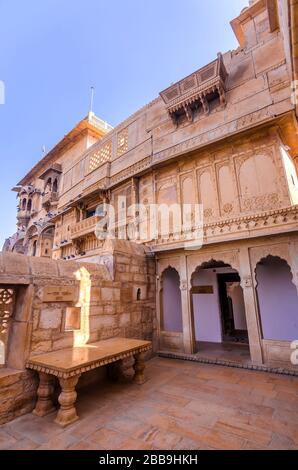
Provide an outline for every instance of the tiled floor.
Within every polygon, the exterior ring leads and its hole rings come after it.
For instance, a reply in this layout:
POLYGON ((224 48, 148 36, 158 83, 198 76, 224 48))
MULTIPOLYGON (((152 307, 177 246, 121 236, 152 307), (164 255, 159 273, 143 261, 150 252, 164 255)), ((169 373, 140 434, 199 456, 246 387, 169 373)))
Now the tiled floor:
POLYGON ((0 427, 0 449, 171 449, 298 449, 298 379, 294 377, 276 375, 233 368, 168 359, 156 358, 148 363, 147 373, 149 380, 142 386, 130 384, 107 384, 103 386, 93 387, 79 393, 78 410, 81 420, 64 430, 53 422, 54 414, 42 419, 29 414, 0 427))
POLYGON ((248 345, 239 343, 219 343, 201 342, 197 342, 197 355, 205 358, 214 359, 218 359, 242 364, 246 364, 251 363, 249 347, 248 345))

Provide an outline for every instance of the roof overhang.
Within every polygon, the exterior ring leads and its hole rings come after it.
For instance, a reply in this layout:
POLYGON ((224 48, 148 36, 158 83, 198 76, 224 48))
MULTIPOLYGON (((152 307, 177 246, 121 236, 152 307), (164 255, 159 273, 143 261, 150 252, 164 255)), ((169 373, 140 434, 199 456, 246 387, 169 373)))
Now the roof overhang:
POLYGON ((270 31, 272 32, 279 28, 279 27, 277 0, 259 0, 242 10, 241 14, 236 18, 230 22, 231 26, 238 41, 241 47, 243 47, 245 43, 245 39, 244 35, 243 26, 247 21, 253 18, 262 11, 267 8, 270 27, 270 31))

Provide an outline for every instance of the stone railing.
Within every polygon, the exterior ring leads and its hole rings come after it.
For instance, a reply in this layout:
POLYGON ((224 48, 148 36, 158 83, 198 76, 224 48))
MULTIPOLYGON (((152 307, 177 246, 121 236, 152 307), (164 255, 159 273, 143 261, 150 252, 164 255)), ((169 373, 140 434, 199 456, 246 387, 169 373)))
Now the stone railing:
POLYGON ((74 224, 71 228, 71 239, 73 240, 89 234, 93 232, 95 232, 96 226, 97 224, 101 218, 98 216, 94 216, 89 218, 88 218, 74 224))
POLYGON ((31 211, 25 210, 19 210, 17 213, 17 218, 18 220, 23 219, 21 220, 26 219, 30 219, 31 215, 31 211))
POLYGON ((42 205, 45 206, 50 205, 53 203, 57 203, 59 199, 59 194, 56 192, 48 192, 42 196, 42 205))

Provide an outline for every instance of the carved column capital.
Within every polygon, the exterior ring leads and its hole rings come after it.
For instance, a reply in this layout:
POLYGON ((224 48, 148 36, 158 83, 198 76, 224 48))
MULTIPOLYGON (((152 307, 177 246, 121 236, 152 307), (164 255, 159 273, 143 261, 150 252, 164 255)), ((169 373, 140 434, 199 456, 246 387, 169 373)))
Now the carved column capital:
POLYGON ((251 276, 244 276, 242 279, 240 284, 243 289, 245 288, 249 288, 253 287, 253 281, 251 276))

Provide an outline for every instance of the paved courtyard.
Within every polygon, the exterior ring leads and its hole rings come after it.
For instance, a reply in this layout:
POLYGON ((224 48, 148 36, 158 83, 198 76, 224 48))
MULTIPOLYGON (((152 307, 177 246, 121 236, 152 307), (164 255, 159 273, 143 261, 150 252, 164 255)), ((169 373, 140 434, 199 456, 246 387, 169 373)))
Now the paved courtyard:
POLYGON ((147 369, 148 381, 142 386, 131 384, 106 384, 97 387, 93 386, 79 393, 78 404, 79 421, 64 430, 53 422, 54 414, 44 418, 37 418, 30 413, 0 427, 0 449, 145 449, 298 449, 298 378, 237 369, 168 359, 155 358, 149 362, 147 369))

